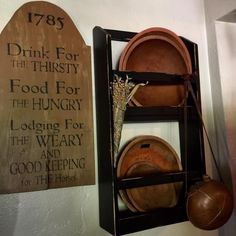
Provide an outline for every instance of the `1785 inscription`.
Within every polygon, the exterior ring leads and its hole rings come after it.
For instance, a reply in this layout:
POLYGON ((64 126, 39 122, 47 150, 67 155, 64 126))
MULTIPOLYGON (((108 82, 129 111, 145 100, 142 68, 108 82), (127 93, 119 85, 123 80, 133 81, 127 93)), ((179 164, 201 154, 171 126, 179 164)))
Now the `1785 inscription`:
POLYGON ((0 137, 0 192, 4 193, 28 191, 71 186, 94 184, 93 122, 92 109, 91 64, 90 58, 91 54, 90 47, 86 46, 80 34, 67 14, 57 6, 46 2, 31 2, 22 6, 14 15, 0 35, 0 124, 1 128, 0 137))

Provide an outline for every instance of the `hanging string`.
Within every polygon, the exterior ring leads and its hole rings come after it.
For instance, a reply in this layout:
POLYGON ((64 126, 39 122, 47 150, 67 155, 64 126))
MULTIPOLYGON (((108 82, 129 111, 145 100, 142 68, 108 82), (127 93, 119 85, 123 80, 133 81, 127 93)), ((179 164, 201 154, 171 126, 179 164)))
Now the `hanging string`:
POLYGON ((201 123, 206 136, 209 147, 213 158, 213 161, 215 165, 219 178, 221 182, 224 182, 218 165, 216 159, 213 149, 211 144, 210 139, 205 126, 200 109, 195 93, 194 93, 192 85, 190 81, 191 77, 191 76, 188 75, 184 77, 185 84, 187 84, 186 88, 187 88, 191 95, 193 99, 197 112, 199 118, 201 123))
POLYGON ((187 81, 188 80, 184 81, 185 95, 184 102, 183 106, 184 104, 184 154, 185 176, 185 196, 188 196, 188 152, 187 148, 188 140, 188 132, 187 127, 188 129, 188 124, 187 119, 188 121, 187 110, 188 92, 188 85, 187 81))

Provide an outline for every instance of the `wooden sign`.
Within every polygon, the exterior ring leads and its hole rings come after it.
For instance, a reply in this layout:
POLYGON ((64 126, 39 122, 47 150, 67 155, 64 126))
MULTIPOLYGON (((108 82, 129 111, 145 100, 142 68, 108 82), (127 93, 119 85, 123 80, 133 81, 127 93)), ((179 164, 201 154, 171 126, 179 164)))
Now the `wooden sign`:
POLYGON ((93 138, 92 96, 91 73, 91 49, 86 44, 70 18, 62 9, 50 3, 38 1, 25 4, 17 11, 0 35, 0 125, 1 129, 0 136, 0 193, 31 191, 52 188, 94 184, 95 180, 93 138))

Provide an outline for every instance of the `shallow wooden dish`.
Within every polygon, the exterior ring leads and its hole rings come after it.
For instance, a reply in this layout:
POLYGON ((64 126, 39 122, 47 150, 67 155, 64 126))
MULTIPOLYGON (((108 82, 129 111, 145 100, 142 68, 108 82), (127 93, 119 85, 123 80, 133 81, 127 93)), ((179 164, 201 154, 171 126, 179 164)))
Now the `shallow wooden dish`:
MULTIPOLYGON (((123 51, 119 63, 119 70, 124 71, 151 72, 158 72, 172 74, 191 74, 192 70, 191 59, 188 51, 182 40, 173 32, 164 28, 156 27, 154 28, 150 28, 139 33, 131 39, 123 51)), ((132 99, 132 102, 137 106, 176 106, 182 103, 184 98, 184 85, 161 85, 149 84, 148 86, 140 87, 132 99)))

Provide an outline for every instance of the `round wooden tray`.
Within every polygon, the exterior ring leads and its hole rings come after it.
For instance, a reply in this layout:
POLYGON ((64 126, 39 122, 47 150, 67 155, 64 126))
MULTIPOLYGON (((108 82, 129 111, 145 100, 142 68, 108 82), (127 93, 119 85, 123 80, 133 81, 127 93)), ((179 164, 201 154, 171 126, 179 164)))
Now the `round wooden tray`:
MULTIPOLYGON (((138 177, 160 172, 173 172, 182 170, 181 164, 177 154, 171 146, 166 141, 155 136, 143 135, 145 136, 139 136, 131 140, 125 147, 120 156, 117 167, 117 176, 119 179, 131 177, 138 177)), ((147 211, 162 207, 172 207, 177 203, 179 191, 181 187, 180 183, 172 183, 168 184, 163 184, 159 185, 135 188, 124 190, 120 190, 120 196, 127 206, 132 211, 147 211)))
MULTIPOLYGON (((127 189, 127 194, 130 201, 133 206, 139 211, 144 212, 159 208, 167 208, 172 207, 176 205, 178 200, 178 197, 175 185, 176 184, 170 183, 168 184, 162 184, 158 185, 141 187, 137 188, 127 189)), ((156 173, 160 171, 159 167, 149 162, 138 162, 130 167, 127 173, 126 177, 132 177, 156 173)))
MULTIPOLYGON (((164 28, 155 27, 143 31, 139 33, 129 41, 122 53, 119 64, 119 70, 124 71, 151 72, 159 72, 173 74, 191 74, 192 70, 191 59, 188 51, 182 40, 173 32, 164 28)), ((137 106, 176 106, 182 103, 184 98, 184 85, 159 85, 151 84, 143 87, 140 87, 132 99, 132 102, 137 106)))

